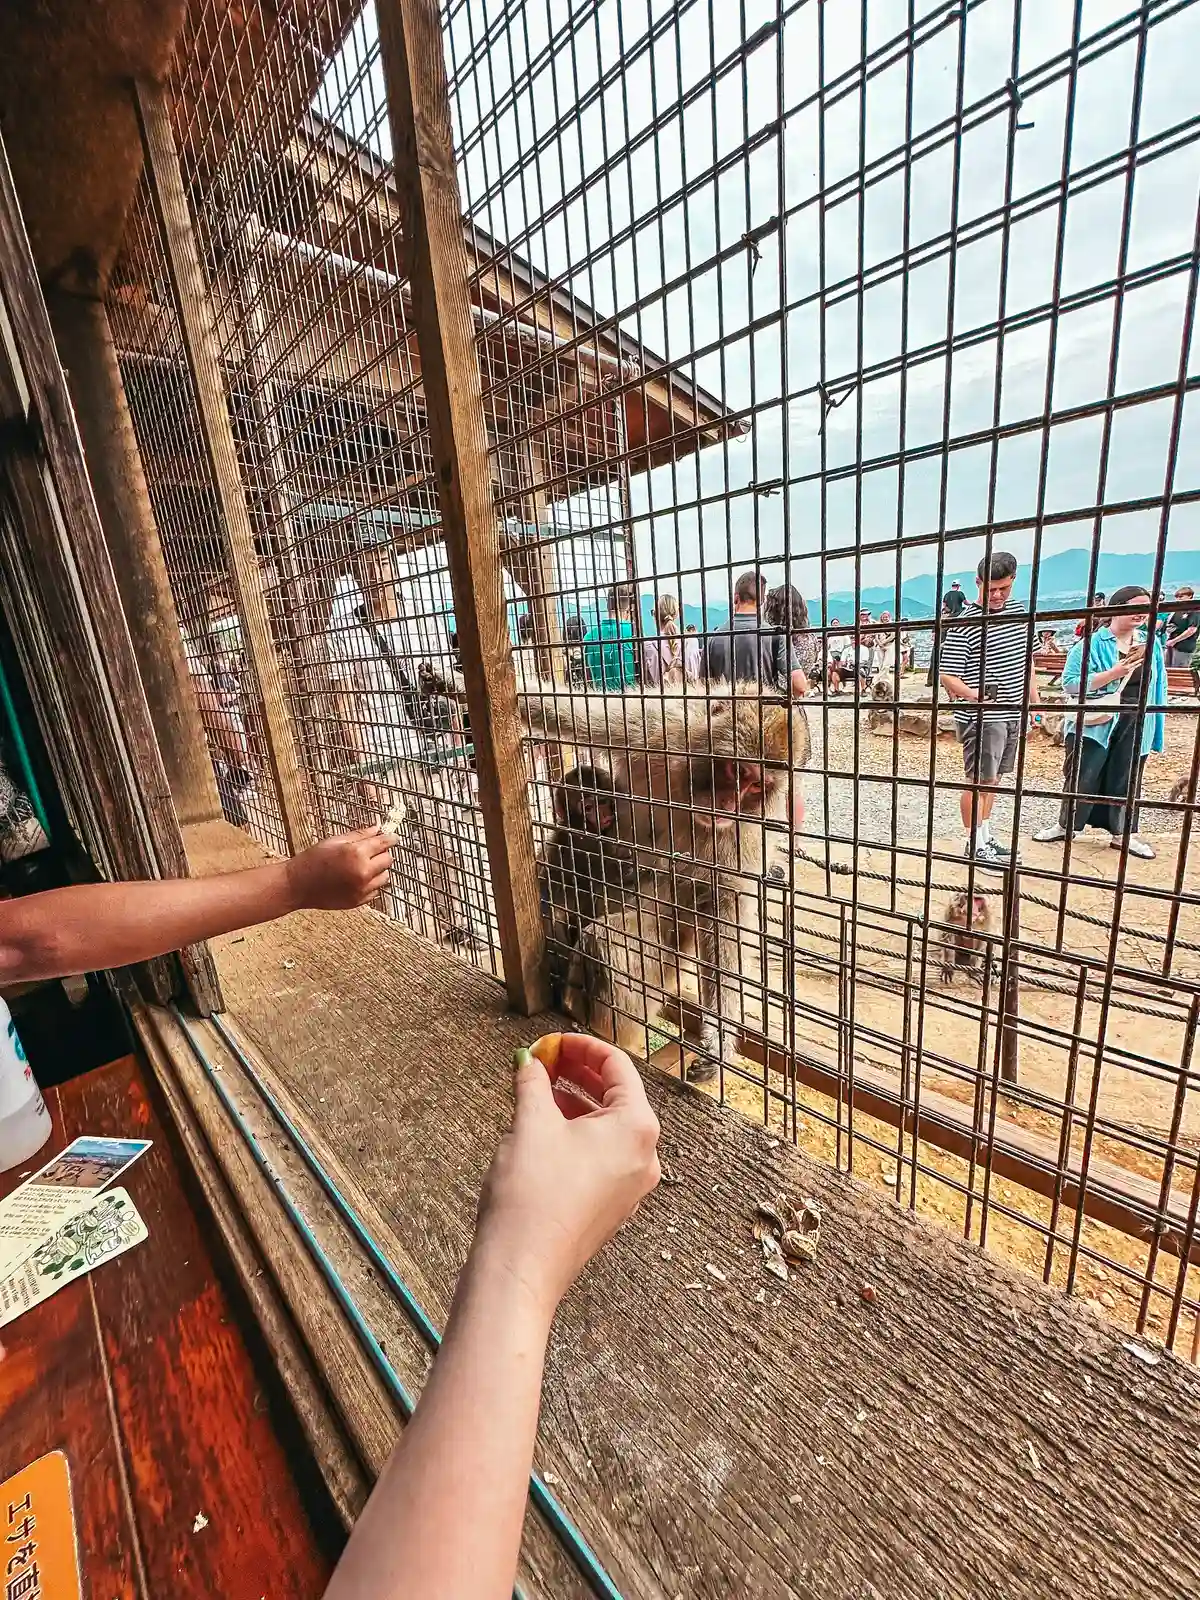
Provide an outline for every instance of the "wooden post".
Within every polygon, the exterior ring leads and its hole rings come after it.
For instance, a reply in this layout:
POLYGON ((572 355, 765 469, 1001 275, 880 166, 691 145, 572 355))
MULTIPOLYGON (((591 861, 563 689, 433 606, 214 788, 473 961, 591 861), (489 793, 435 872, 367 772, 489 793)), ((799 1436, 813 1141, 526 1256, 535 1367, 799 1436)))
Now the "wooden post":
POLYGON ((439 7, 434 0, 377 0, 377 15, 404 237, 408 251, 422 376, 461 651, 507 989, 513 1007, 528 1014, 543 1008, 547 1000, 545 951, 511 649, 504 613, 499 531, 493 503, 481 385, 469 288, 469 269, 454 156, 439 7))
POLYGON ((179 621, 104 302, 51 290, 46 301, 67 378, 103 529, 176 812, 182 824, 218 819, 222 812, 191 675, 184 654, 179 621))
POLYGON ((283 690, 283 670, 271 631, 219 359, 217 335, 209 286, 197 249, 172 126, 169 100, 161 87, 138 81, 134 96, 142 133, 147 172, 158 215, 188 362, 194 384, 201 428, 222 515, 230 577, 262 703, 266 750, 279 797, 285 838, 292 853, 309 845, 314 837, 292 722, 283 690))

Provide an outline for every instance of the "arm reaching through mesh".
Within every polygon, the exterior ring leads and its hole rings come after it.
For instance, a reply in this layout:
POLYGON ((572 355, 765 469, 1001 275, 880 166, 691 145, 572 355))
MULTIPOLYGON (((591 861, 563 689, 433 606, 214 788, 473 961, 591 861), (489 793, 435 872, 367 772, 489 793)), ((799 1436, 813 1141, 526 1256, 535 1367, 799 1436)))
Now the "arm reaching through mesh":
POLYGON ((633 1063, 621 1051, 581 1034, 563 1036, 558 1068, 599 1100, 599 1109, 569 1119, 559 1108, 545 1066, 530 1059, 517 1070, 514 1125, 501 1141, 483 1188, 475 1239, 458 1285, 444 1340, 417 1410, 383 1471, 327 1589, 325 1600, 508 1600, 512 1596, 532 1458, 545 1349, 556 1306, 576 1276, 659 1181, 658 1126, 633 1063))
POLYGON ((275 919, 297 909, 345 909, 364 904, 387 883, 394 841, 375 826, 324 841, 290 859, 205 878, 77 885, 0 903, 0 978, 8 982, 41 980, 125 965, 157 956, 203 939, 275 919))

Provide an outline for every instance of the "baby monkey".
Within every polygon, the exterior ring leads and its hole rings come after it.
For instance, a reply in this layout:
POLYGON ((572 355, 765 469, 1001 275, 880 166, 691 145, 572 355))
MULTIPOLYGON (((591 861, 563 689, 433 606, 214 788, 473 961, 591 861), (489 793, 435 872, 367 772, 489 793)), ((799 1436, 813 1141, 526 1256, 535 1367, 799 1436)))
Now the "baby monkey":
POLYGON ((617 909, 634 884, 636 870, 630 834, 627 799, 617 787, 610 772, 602 766, 587 764, 574 767, 554 786, 553 801, 555 828, 545 845, 538 868, 541 907, 549 941, 552 984, 559 995, 571 955, 585 926, 617 909))
POLYGON ((952 894, 943 919, 949 925, 941 934, 941 971, 943 983, 951 984, 958 970, 965 970, 982 980, 986 970, 989 946, 984 936, 992 931, 992 917, 987 897, 978 893, 971 895, 964 890, 952 894))

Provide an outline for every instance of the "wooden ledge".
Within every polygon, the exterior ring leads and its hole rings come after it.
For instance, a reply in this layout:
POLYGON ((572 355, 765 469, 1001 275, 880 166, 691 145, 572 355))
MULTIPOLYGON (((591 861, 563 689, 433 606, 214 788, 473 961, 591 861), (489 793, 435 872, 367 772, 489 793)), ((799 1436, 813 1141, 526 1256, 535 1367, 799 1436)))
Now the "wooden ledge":
MULTIPOLYGON (((1147 1364, 1084 1307, 922 1223, 878 1193, 818 1165, 675 1081, 649 1076, 672 1177, 586 1273, 559 1313, 548 1361, 538 1462, 625 1596, 956 1595, 1165 1597, 1198 1590, 1200 1555, 1185 1533, 1194 1516, 1200 1412, 1200 1372, 1154 1349, 1147 1364), (755 1200, 782 1191, 819 1199, 826 1218, 818 1262, 783 1286, 762 1271, 749 1232, 755 1200)), ((468 1244, 479 1183, 510 1110, 509 1054, 546 1024, 509 1016, 496 981, 368 914, 301 915, 216 945, 217 962, 233 1019, 270 1084, 412 1291, 440 1327, 468 1244)), ((418 1389, 427 1354, 377 1281, 352 1254, 327 1202, 306 1188, 306 1209, 402 1374, 418 1389)), ((561 1597, 583 1592, 531 1516, 523 1580, 531 1593, 561 1597)), ((245 1103, 285 1181, 303 1184, 305 1173, 226 1052, 220 1081, 245 1103)), ((377 1407, 367 1381, 341 1370, 332 1338, 311 1348, 339 1407, 377 1407)), ((375 1470, 384 1426, 361 1456, 375 1470)), ((226 827, 224 849, 254 850, 226 827)))

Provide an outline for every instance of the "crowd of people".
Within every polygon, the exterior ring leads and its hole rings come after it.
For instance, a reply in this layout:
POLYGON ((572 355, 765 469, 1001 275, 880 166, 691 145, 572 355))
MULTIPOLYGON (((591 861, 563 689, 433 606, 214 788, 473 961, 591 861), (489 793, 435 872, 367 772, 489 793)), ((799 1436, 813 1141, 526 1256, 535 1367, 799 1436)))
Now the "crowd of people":
MULTIPOLYGON (((790 584, 771 589, 760 573, 748 569, 733 584, 731 618, 702 641, 693 628, 681 632, 679 598, 662 592, 653 611, 658 633, 638 644, 633 621, 637 595, 631 586, 617 586, 609 596, 609 614, 590 631, 578 630, 577 685, 597 690, 676 689, 716 682, 755 683, 767 691, 800 697, 821 686, 830 697, 861 690, 882 678, 899 698, 901 675, 913 667, 913 640, 907 625, 884 610, 876 621, 865 607, 848 627, 832 616, 826 630, 812 627, 804 597, 790 584)), ((1144 586, 1126 585, 1108 596, 1098 591, 1076 627, 1060 680, 1062 694, 1077 707, 1064 710, 1064 788, 1059 820, 1032 835, 1039 843, 1054 843, 1093 827, 1110 834, 1112 847, 1151 860, 1155 849, 1138 834, 1138 800, 1146 760, 1164 749, 1167 667, 1191 666, 1200 636, 1200 609, 1191 610, 1195 592, 1185 585, 1175 591, 1175 606, 1151 622, 1149 592, 1144 586)), ((1040 703, 1036 658, 1057 652, 1057 631, 1032 632, 1027 609, 1013 597, 1019 568, 1015 556, 998 550, 978 566, 974 601, 955 579, 943 595, 927 682, 951 702, 965 780, 959 795, 965 854, 984 867, 1002 868, 1013 861, 1013 848, 994 833, 991 818, 1002 779, 1014 772, 1031 713, 1040 703)))
POLYGON ((731 619, 701 639, 694 623, 681 628, 680 599, 669 591, 660 593, 652 611, 657 632, 638 643, 635 633, 636 592, 631 584, 617 584, 606 595, 606 614, 588 630, 576 614, 563 625, 572 685, 604 692, 622 692, 640 684, 648 688, 670 690, 716 682, 756 683, 766 690, 801 697, 824 683, 834 695, 842 693, 856 676, 865 687, 881 674, 893 678, 912 664, 912 635, 885 610, 877 621, 863 608, 853 629, 844 633, 836 616, 824 647, 820 630, 812 627, 806 602, 797 587, 786 583, 771 589, 762 574, 752 569, 742 572, 733 583, 731 619))

